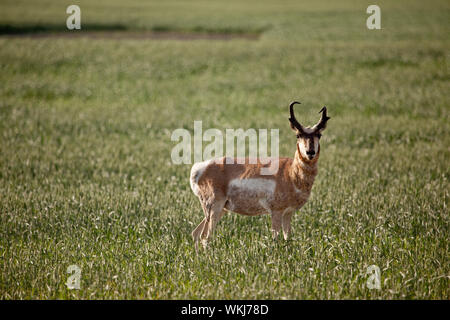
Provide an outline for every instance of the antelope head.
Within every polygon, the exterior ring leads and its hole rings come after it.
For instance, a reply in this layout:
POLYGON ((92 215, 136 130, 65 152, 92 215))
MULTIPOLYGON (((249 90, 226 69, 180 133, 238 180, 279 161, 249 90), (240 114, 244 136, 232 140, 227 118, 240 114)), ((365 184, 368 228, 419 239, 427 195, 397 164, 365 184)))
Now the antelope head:
POLYGON ((300 124, 295 117, 293 107, 296 104, 300 104, 299 102, 295 101, 289 105, 290 113, 290 117, 289 119, 292 130, 296 133, 297 139, 297 148, 299 153, 302 158, 308 161, 313 161, 318 155, 320 150, 320 146, 319 142, 321 137, 322 132, 326 127, 327 121, 331 118, 327 116, 327 110, 325 106, 320 110, 321 116, 319 122, 312 127, 305 127, 300 124))

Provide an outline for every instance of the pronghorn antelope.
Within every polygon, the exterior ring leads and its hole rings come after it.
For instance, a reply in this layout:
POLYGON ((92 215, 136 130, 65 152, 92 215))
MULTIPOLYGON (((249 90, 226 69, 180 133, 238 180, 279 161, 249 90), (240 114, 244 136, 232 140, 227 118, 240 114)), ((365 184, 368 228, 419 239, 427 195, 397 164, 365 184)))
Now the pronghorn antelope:
POLYGON ((321 108, 321 118, 317 124, 312 127, 304 127, 295 118, 293 106, 300 103, 295 101, 289 105, 290 115, 290 125, 297 137, 296 150, 294 158, 277 158, 266 161, 259 159, 253 164, 247 158, 239 163, 236 159, 219 158, 196 163, 191 168, 190 184, 194 193, 200 200, 205 217, 192 233, 196 250, 200 239, 205 248, 210 236, 220 218, 228 211, 251 216, 263 214, 271 214, 273 239, 277 237, 282 227, 284 237, 287 241, 290 234, 292 214, 303 206, 308 200, 317 171, 317 163, 320 152, 319 140, 329 118, 326 107, 321 108), (271 161, 277 161, 277 171, 271 175, 261 175, 262 168, 269 166, 271 161))

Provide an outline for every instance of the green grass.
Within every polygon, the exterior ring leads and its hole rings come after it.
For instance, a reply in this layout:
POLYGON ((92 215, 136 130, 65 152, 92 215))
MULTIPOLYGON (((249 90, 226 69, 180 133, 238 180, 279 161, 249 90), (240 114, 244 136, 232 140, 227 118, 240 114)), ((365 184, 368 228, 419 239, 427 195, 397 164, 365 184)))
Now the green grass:
MULTIPOLYGON (((0 299, 80 299, 229 299, 449 299, 449 161, 450 157, 449 92, 450 7, 447 1, 412 1, 380 2, 383 30, 369 31, 365 26, 367 2, 342 1, 332 5, 315 1, 298 4, 292 1, 247 3, 230 1, 148 2, 80 1, 83 22, 99 26, 123 25, 128 30, 157 30, 158 26, 181 31, 264 31, 259 41, 169 41, 0 38, 0 299), (302 101, 296 116, 309 125, 317 120, 320 107, 327 105, 331 119, 322 139, 319 173, 309 202, 294 216, 292 241, 272 241, 269 216, 249 217, 227 214, 219 223, 208 252, 196 255, 190 233, 203 217, 199 202, 189 188, 190 165, 171 165, 172 131, 177 128, 193 129, 193 120, 203 120, 203 128, 280 128, 280 155, 293 157, 296 140, 289 127, 287 104, 294 99, 302 101), (382 290, 366 289, 366 267, 375 264, 381 268, 382 290), (74 263, 82 268, 80 291, 66 289, 67 267, 74 263)), ((65 7, 58 1, 1 1, 0 25, 24 28, 65 24, 65 7)))

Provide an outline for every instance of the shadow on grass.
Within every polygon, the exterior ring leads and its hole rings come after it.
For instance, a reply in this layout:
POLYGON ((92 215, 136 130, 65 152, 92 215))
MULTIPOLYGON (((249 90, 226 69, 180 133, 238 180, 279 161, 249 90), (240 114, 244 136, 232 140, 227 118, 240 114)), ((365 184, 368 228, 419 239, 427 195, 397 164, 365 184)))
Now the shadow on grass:
POLYGON ((394 57, 392 58, 379 58, 375 59, 367 60, 363 62, 359 63, 359 66, 368 68, 389 67, 395 66, 406 67, 413 67, 418 66, 418 63, 413 61, 405 60, 400 57, 394 57))
MULTIPOLYGON (((30 35, 38 33, 47 33, 64 32, 69 31, 65 25, 53 25, 49 24, 41 25, 43 24, 31 25, 20 25, 0 24, 0 35, 30 35)), ((112 25, 90 24, 84 25, 83 23, 82 28, 83 32, 88 31, 125 31, 128 29, 124 26, 119 24, 112 25)))
POLYGON ((187 40, 203 39, 220 40, 226 40, 236 38, 251 40, 258 40, 262 32, 268 29, 267 27, 249 30, 242 28, 224 27, 226 28, 211 28, 200 26, 182 29, 164 25, 156 25, 148 29, 132 29, 120 24, 113 24, 109 25, 101 24, 83 24, 81 30, 68 30, 65 25, 51 25, 46 24, 28 25, 22 25, 0 24, 0 37, 17 37, 48 38, 52 37, 59 38, 75 38, 86 37, 90 38, 123 39, 164 39, 187 40))

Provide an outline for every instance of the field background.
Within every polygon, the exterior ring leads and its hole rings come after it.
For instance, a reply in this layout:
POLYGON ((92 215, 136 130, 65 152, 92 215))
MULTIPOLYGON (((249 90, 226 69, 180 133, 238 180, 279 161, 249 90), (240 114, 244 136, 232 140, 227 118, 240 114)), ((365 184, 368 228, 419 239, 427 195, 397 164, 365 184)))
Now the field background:
POLYGON ((146 1, 0 1, 0 299, 322 299, 449 299, 449 165, 450 153, 449 94, 450 1, 377 1, 382 13, 382 30, 369 31, 366 27, 368 1, 146 1), (188 185, 189 165, 172 165, 170 155, 175 143, 169 139, 175 128, 193 129, 193 120, 203 120, 203 128, 280 128, 280 155, 293 157, 296 140, 289 127, 287 104, 294 99, 303 102, 296 115, 305 125, 317 122, 319 109, 326 104, 332 117, 322 139, 319 172, 310 200, 293 218, 293 237, 289 242, 271 240, 269 216, 249 218, 230 213, 219 222, 208 252, 196 255, 190 233, 203 217, 199 203, 188 185), (65 30, 66 6, 80 4, 83 30, 176 32, 187 36, 185 40, 111 39, 105 34, 103 38, 36 37, 38 31, 46 33, 65 30), (189 40, 189 34, 206 33, 223 35, 258 34, 260 40, 189 40), (366 267, 375 264, 381 268, 382 290, 366 289, 366 267), (82 268, 80 291, 66 289, 67 267, 74 263, 82 268))

